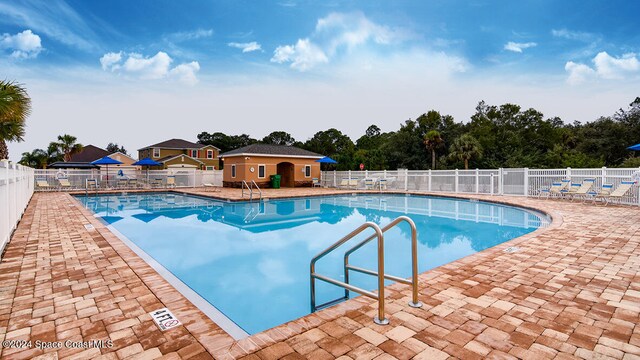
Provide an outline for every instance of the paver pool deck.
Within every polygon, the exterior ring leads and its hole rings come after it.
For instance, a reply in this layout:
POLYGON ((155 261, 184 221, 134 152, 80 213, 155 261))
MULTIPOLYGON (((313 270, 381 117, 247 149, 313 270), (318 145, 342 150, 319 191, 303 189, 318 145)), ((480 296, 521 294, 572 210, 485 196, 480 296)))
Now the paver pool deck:
MULTIPOLYGON (((464 197, 496 201, 539 209, 554 217, 551 226, 421 274, 420 279, 420 298, 425 307, 416 310, 407 306, 411 290, 405 285, 388 286, 386 308, 391 325, 381 326, 372 323, 378 304, 371 299, 359 297, 239 341, 234 340, 187 300, 71 196, 65 193, 37 193, 33 197, 0 263, 0 338, 4 341, 0 351, 1 358, 148 359, 232 358, 261 359, 350 359, 484 359, 552 359, 640 359, 640 208, 627 206, 598 206, 567 201, 469 195, 464 197), (147 312, 167 306, 184 325, 161 333, 147 312), (65 347, 71 341, 112 340, 112 347, 65 347), (61 342, 63 348, 39 349, 35 346, 37 341, 61 342), (16 348, 17 342, 8 340, 31 340, 31 347, 16 348), (520 251, 508 253, 503 250, 516 245, 520 251)), ((337 191, 324 189, 265 190, 265 197, 329 194, 337 191)), ((191 189, 181 191, 232 199, 239 199, 240 189, 224 189, 220 192, 191 189)))

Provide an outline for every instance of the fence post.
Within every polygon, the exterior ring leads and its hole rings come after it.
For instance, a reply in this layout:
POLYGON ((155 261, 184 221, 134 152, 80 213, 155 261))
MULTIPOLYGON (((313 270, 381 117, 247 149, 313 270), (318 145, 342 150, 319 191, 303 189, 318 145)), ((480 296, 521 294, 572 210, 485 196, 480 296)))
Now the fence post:
POLYGON ((432 190, 432 171, 433 170, 429 169, 428 174, 428 191, 431 192, 432 190))
POLYGON ((477 167, 475 170, 475 193, 478 194, 479 194, 479 170, 477 167))
POLYGON ((529 169, 525 167, 524 170, 524 196, 528 197, 529 193, 529 169))
POLYGON ((602 184, 605 184, 606 182, 606 167, 603 166, 602 168, 602 172, 601 177, 602 184))
POLYGON ((407 191, 408 191, 408 180, 409 170, 407 169, 405 169, 405 173, 404 190, 407 191))
POLYGON ((334 170, 333 173, 333 186, 334 188, 337 187, 337 179, 336 170, 334 170))
POLYGON ((351 170, 348 170, 348 177, 349 185, 350 187, 351 179, 351 170))
MULTIPOLYGON (((455 169, 455 173, 454 190, 455 193, 458 193, 459 187, 459 180, 458 178, 459 174, 459 170, 457 169, 455 169)), ((456 204, 457 206, 457 203, 456 204)))
POLYGON ((571 177, 571 167, 567 167, 566 174, 566 176, 570 181, 571 177))
POLYGON ((504 173, 503 168, 499 168, 499 172, 498 177, 499 175, 498 184, 498 194, 500 195, 504 195, 504 173))
POLYGON ((490 175, 490 193, 492 197, 494 194, 494 175, 492 172, 490 175))

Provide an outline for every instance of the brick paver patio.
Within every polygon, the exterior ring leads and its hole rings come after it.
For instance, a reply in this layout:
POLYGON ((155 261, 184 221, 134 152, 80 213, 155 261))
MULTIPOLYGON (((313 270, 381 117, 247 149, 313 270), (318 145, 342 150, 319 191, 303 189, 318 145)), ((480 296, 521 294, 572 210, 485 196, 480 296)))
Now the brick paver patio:
MULTIPOLYGON (((510 197, 472 196, 545 210, 555 218, 552 226, 424 273, 420 275, 420 300, 426 304, 421 310, 407 307, 410 291, 406 285, 391 285, 387 292, 387 311, 390 315, 390 326, 377 326, 371 320, 376 311, 376 302, 360 297, 236 342, 187 300, 67 193, 39 193, 34 196, 0 263, 0 338, 4 340, 0 355, 4 358, 150 359, 161 357, 166 358, 327 359, 448 359, 518 358, 527 359, 640 359, 640 207, 606 206, 510 197), (161 333, 146 313, 167 306, 185 325, 161 333), (48 344, 62 343, 62 348, 37 349, 36 340, 48 344), (511 254, 503 251, 508 246, 517 246, 521 250, 511 254), (31 340, 31 346, 20 344, 19 340, 31 340), (103 343, 84 343, 92 340, 111 340, 103 343), (86 229, 84 224, 92 224, 94 229, 86 229)), ((264 196, 295 196, 333 192, 325 189, 298 189, 291 191, 268 191, 264 196)), ((187 191, 225 198, 239 198, 237 189, 211 193, 197 189, 187 191)))

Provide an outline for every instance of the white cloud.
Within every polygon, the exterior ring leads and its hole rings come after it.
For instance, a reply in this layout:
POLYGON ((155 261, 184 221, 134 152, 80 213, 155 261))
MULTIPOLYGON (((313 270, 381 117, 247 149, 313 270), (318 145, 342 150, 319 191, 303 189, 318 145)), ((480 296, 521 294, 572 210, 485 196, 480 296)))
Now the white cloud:
POLYGON ((522 43, 512 42, 511 41, 504 45, 504 49, 510 51, 520 53, 522 53, 524 49, 525 49, 537 46, 537 43, 533 42, 522 43))
POLYGON ((569 74, 567 81, 569 84, 574 85, 580 84, 594 77, 596 73, 593 69, 586 65, 572 62, 571 60, 565 64, 565 69, 569 74))
POLYGON ((122 52, 115 53, 111 52, 107 53, 100 58, 100 62, 103 70, 108 71, 106 70, 114 71, 120 68, 120 65, 117 64, 121 62, 122 56, 122 52))
POLYGON ((291 68, 301 71, 305 71, 319 64, 328 62, 328 59, 324 52, 317 46, 310 42, 309 39, 299 39, 295 45, 289 45, 277 47, 271 60, 273 62, 280 63, 291 62, 291 68))
POLYGON ((198 29, 193 31, 179 32, 174 33, 167 35, 167 40, 178 42, 192 40, 209 37, 213 35, 213 29, 198 29))
POLYGON ((400 42, 409 37, 408 32, 402 29, 392 28, 374 23, 361 13, 357 13, 332 13, 325 17, 318 19, 314 32, 308 38, 301 38, 293 45, 283 45, 277 47, 271 61, 278 63, 290 63, 291 68, 301 71, 306 71, 320 64, 327 63, 336 56, 341 49, 345 49, 351 54, 355 48, 362 47, 369 43, 380 45, 392 45, 400 42))
POLYGON ((591 33, 575 31, 571 31, 566 29, 561 29, 557 30, 553 28, 551 32, 554 37, 562 38, 570 40, 575 40, 585 42, 590 42, 596 40, 597 36, 591 33))
POLYGON ((611 57, 607 52, 599 52, 593 60, 597 72, 599 76, 605 79, 621 79, 628 75, 640 72, 640 63, 634 53, 629 53, 625 54, 620 58, 611 57))
POLYGON ((254 41, 252 42, 244 43, 240 43, 234 42, 228 43, 228 46, 240 49, 242 49, 243 54, 244 53, 261 50, 261 45, 254 41))
POLYGON ((199 63, 195 61, 192 62, 181 64, 175 67, 169 71, 169 76, 177 78, 180 81, 186 84, 191 85, 195 85, 198 81, 196 74, 200 69, 199 63))
POLYGON ((579 84, 588 80, 597 79, 617 80, 640 75, 640 62, 634 53, 627 53, 618 58, 614 57, 603 51, 597 54, 592 60, 594 66, 591 67, 585 64, 577 63, 570 61, 565 64, 565 69, 569 74, 567 82, 571 84, 579 84))
POLYGON ((175 78, 182 82, 193 86, 197 81, 196 73, 200 70, 199 63, 194 61, 189 63, 184 63, 171 68, 173 60, 167 53, 160 51, 152 57, 146 57, 138 53, 131 53, 125 54, 122 52, 115 53, 111 52, 106 54, 101 57, 100 61, 103 70, 108 71, 127 74, 142 79, 149 79, 154 80, 168 78, 175 78))
POLYGON ((43 50, 40 37, 29 29, 14 35, 7 34, 7 33, 0 35, 0 48, 12 51, 11 57, 20 59, 35 58, 43 50))

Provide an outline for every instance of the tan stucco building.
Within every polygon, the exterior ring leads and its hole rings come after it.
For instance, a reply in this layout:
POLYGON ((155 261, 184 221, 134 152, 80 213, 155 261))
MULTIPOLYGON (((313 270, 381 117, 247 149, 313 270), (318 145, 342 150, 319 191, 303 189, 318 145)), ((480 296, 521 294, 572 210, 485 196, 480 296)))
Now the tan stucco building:
POLYGON ((145 147, 138 150, 139 160, 148 157, 162 164, 161 168, 166 169, 166 168, 183 167, 194 168, 204 170, 216 170, 220 169, 218 156, 220 151, 217 147, 210 145, 206 145, 195 143, 181 139, 171 139, 166 141, 145 147))
POLYGON ((277 174, 281 176, 281 187, 296 187, 311 186, 313 178, 320 179, 320 163, 316 162, 322 155, 298 148, 289 146, 254 144, 221 154, 220 158, 224 161, 223 180, 224 187, 241 187, 243 179, 248 182, 254 181, 261 187, 270 187, 270 176, 277 174))

